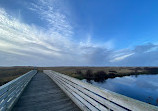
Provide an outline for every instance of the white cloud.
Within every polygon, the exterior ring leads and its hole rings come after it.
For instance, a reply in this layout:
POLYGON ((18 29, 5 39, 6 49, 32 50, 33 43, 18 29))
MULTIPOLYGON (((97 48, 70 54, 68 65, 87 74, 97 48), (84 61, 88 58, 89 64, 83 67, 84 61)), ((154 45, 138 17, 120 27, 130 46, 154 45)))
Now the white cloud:
MULTIPOLYGON (((48 28, 48 31, 42 30, 42 28, 41 28, 23 23, 14 18, 6 13, 4 9, 0 9, 0 53, 7 56, 5 57, 8 59, 1 59, 5 56, 0 57, 1 62, 0 65, 20 65, 18 64, 27 65, 44 65, 44 63, 48 65, 81 65, 85 63, 87 64, 87 62, 84 62, 86 58, 85 59, 84 55, 86 52, 86 50, 81 49, 86 46, 86 43, 83 43, 82 46, 78 43, 74 43, 70 40, 72 39, 70 32, 72 31, 68 28, 69 29, 62 29, 61 27, 57 27, 56 31, 51 23, 52 27, 48 28), (64 34, 59 32, 61 32, 58 28, 62 30, 62 31, 65 30, 64 34), (64 35, 69 35, 67 36, 64 35)), ((93 46, 91 50, 91 53, 93 50, 93 46)), ((62 22, 62 25, 64 25, 64 22, 62 22)), ((89 44, 91 44, 91 41, 89 41, 89 44)), ((53 19, 57 19, 59 18, 55 18, 53 19)))
POLYGON ((112 65, 123 66, 157 66, 158 64, 158 48, 155 47, 158 47, 157 45, 150 43, 146 43, 148 44, 145 44, 137 46, 132 50, 133 49, 127 49, 129 50, 124 52, 124 53, 125 54, 117 57, 116 56, 114 60, 117 58, 118 60, 119 58, 119 60, 113 61, 112 65))
POLYGON ((110 61, 111 62, 121 61, 122 60, 128 57, 133 55, 135 53, 132 53, 128 54, 117 57, 110 61))
MULTIPOLYGON (((57 34, 54 32, 58 32, 58 35, 60 34, 65 36, 64 37, 68 37, 72 35, 73 33, 73 29, 69 22, 67 17, 64 13, 64 11, 57 7, 57 3, 58 5, 60 1, 54 0, 38 0, 38 2, 30 4, 33 5, 29 8, 39 14, 39 18, 43 20, 45 22, 47 22, 47 25, 49 29, 49 32, 53 34, 57 34)), ((62 36, 59 36, 59 37, 63 37, 62 36)))
POLYGON ((87 40, 78 41, 78 43, 74 43, 72 40, 75 35, 74 34, 73 26, 69 23, 69 19, 63 11, 56 5, 58 1, 52 0, 40 0, 35 3, 33 3, 29 9, 32 10, 39 15, 39 18, 47 24, 47 27, 40 27, 35 25, 31 25, 24 23, 13 17, 7 14, 4 9, 0 8, 0 65, 23 65, 54 66, 61 65, 59 66, 70 65, 96 65, 94 66, 103 65, 101 66, 108 65, 115 65, 113 66, 120 65, 142 65, 145 60, 148 65, 151 61, 155 61, 152 64, 158 65, 158 62, 155 60, 158 60, 157 55, 158 54, 157 45, 151 44, 137 46, 134 50, 130 49, 114 50, 114 40, 107 41, 103 44, 97 44, 92 41, 92 36, 89 32, 87 35, 87 40), (152 57, 149 59, 148 57, 152 57))
POLYGON ((1 51, 8 52, 16 54, 28 55, 28 52, 33 53, 47 55, 51 54, 51 55, 55 56, 59 56, 61 51, 62 51, 61 46, 60 44, 64 45, 68 47, 70 45, 66 45, 70 42, 68 39, 59 39, 61 35, 57 31, 52 33, 52 35, 49 35, 49 33, 38 30, 35 26, 31 26, 20 22, 16 19, 10 16, 6 13, 4 9, 0 9, 0 49, 1 51), (55 32, 56 34, 56 35, 54 34, 55 32))
POLYGON ((108 40, 110 41, 106 41, 104 44, 104 46, 108 49, 113 49, 114 47, 114 41, 112 40, 108 40))

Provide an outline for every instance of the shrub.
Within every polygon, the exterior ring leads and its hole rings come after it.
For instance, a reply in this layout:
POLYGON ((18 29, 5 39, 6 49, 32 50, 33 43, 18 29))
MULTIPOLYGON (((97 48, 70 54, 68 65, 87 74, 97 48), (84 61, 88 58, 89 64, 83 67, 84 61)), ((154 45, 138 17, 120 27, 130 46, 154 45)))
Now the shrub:
POLYGON ((102 82, 109 77, 107 75, 104 71, 99 71, 95 73, 94 77, 94 81, 98 82, 102 82))
POLYGON ((85 73, 85 77, 87 80, 91 80, 93 78, 93 74, 91 70, 87 70, 86 75, 85 73))

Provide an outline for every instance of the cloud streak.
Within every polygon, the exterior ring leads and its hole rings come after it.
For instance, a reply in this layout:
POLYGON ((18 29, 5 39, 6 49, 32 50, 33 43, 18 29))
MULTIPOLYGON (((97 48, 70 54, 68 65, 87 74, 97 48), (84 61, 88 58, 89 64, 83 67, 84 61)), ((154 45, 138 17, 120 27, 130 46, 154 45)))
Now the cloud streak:
POLYGON ((41 19, 45 22, 47 22, 47 26, 49 30, 50 34, 56 34, 61 37, 62 37, 63 34, 65 36, 63 37, 68 37, 72 36, 73 32, 72 29, 73 31, 73 29, 68 20, 66 16, 63 12, 63 10, 59 10, 61 9, 57 7, 57 4, 59 4, 59 1, 55 0, 39 0, 35 3, 31 3, 31 7, 29 9, 36 12, 37 13, 38 13, 40 19, 41 19))

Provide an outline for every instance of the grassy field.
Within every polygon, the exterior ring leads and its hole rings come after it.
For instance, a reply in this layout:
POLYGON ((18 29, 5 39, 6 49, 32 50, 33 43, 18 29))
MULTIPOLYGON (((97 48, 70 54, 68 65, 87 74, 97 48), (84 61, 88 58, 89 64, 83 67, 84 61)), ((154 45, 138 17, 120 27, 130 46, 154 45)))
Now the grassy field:
POLYGON ((104 79, 116 77, 126 76, 130 75, 147 74, 158 74, 158 67, 28 67, 22 66, 24 67, 0 67, 0 85, 2 85, 12 80, 29 71, 33 69, 38 69, 39 71, 46 70, 52 70, 71 76, 80 79, 99 79, 97 80, 102 79, 100 80, 104 79))
POLYGON ((101 76, 100 78, 104 77, 107 78, 119 77, 131 75, 148 74, 158 74, 158 67, 38 67, 38 70, 43 70, 45 69, 52 70, 68 75, 76 78, 81 79, 87 78, 87 71, 90 70, 91 72, 91 76, 90 74, 91 78, 89 79, 94 79, 96 74, 100 72, 101 71, 105 72, 105 76, 101 76))
POLYGON ((32 67, 0 67, 0 86, 18 77, 22 75, 23 74, 24 74, 34 68, 32 67))

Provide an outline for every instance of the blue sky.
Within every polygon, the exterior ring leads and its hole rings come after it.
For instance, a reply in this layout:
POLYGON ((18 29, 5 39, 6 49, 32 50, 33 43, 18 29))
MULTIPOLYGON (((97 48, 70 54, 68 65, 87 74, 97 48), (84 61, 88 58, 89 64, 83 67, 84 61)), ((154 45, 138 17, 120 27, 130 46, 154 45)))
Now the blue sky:
POLYGON ((28 65, 41 66, 157 66, 158 64, 158 6, 158 0, 99 0, 44 0, 0 0, 0 65, 3 66, 28 65))

